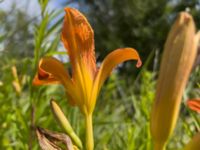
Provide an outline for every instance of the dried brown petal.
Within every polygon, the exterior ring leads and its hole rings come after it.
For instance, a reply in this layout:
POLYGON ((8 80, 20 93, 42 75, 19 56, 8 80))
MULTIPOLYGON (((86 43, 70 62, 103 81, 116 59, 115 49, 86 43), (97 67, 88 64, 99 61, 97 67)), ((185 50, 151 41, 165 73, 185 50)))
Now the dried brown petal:
POLYGON ((65 134, 61 133, 53 132, 49 130, 37 127, 36 130, 37 137, 39 142, 39 144, 42 150, 63 150, 60 146, 59 147, 60 143, 64 144, 66 148, 64 149, 67 150, 73 150, 73 145, 70 138, 65 134))

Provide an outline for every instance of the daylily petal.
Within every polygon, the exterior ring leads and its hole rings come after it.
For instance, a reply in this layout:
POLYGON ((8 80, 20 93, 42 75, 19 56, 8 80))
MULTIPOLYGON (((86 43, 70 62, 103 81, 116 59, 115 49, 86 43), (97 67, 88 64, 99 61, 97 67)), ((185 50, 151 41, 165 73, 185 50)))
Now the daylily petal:
MULTIPOLYGON (((120 48, 122 49, 118 49, 112 52, 108 55, 107 56, 102 63, 97 74, 94 82, 93 91, 91 98, 91 99, 95 99, 96 96, 97 98, 100 89, 102 85, 107 78, 110 74, 114 67, 115 67, 119 64, 125 61, 130 60, 137 60, 137 62, 136 67, 140 67, 142 64, 141 60, 140 59, 139 55, 135 49, 131 48, 120 48)), ((95 105, 96 101, 94 101, 94 102, 91 107, 93 107, 90 109, 93 109, 95 105)))
POLYGON ((93 77, 96 71, 96 65, 94 47, 94 34, 92 29, 86 18, 77 10, 72 8, 65 8, 66 15, 65 15, 63 27, 61 37, 63 43, 68 52, 70 59, 71 64, 72 62, 73 74, 76 74, 76 64, 81 62, 79 61, 83 61, 88 68, 88 72, 89 70, 93 77))
POLYGON ((72 93, 76 93, 75 86, 74 86, 72 81, 67 70, 65 68, 63 64, 58 60, 52 57, 45 57, 41 59, 39 63, 38 73, 37 74, 33 81, 33 84, 37 85, 48 84, 56 83, 60 83, 64 86, 68 97, 71 104, 76 105, 75 101, 76 99, 77 94, 73 94, 72 96, 72 93))
MULTIPOLYGON (((48 81, 50 82, 54 81, 52 82, 58 81, 63 83, 64 84, 71 84, 72 82, 68 73, 63 64, 58 60, 52 57, 45 57, 41 59, 39 63, 38 73, 36 79, 43 82, 43 81, 48 82, 48 81)), ((37 84, 37 83, 33 82, 35 83, 33 84, 37 84)))
POLYGON ((141 60, 140 59, 139 55, 135 49, 131 48, 120 48, 122 49, 118 49, 110 53, 104 60, 101 65, 96 79, 100 80, 99 81, 99 85, 100 87, 110 74, 114 67, 115 67, 119 64, 125 61, 130 60, 137 60, 137 62, 136 67, 140 67, 142 64, 141 60))
POLYGON ((35 76, 33 80, 33 85, 42 85, 55 84, 59 84, 60 82, 56 79, 49 73, 44 71, 45 70, 41 70, 43 69, 39 67, 38 70, 38 72, 35 76))
POLYGON ((188 107, 192 110, 197 112, 200 113, 200 99, 190 99, 192 100, 188 100, 187 103, 188 107))

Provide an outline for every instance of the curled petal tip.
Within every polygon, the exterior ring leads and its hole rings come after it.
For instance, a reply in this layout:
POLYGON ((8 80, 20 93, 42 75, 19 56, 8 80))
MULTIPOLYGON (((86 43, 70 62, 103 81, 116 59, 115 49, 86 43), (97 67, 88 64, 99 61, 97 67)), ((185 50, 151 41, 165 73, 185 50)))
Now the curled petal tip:
POLYGON ((141 59, 138 59, 136 66, 137 68, 141 67, 142 63, 141 59))

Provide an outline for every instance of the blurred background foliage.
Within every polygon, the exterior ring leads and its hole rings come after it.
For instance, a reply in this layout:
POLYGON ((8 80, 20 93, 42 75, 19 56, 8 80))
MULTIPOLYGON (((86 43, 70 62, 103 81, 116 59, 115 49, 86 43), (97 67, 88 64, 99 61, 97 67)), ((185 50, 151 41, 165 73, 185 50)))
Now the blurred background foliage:
MULTIPOLYGON (((46 55, 50 56, 54 56, 66 62, 66 53, 60 42, 60 29, 62 25, 63 14, 63 8, 69 6, 77 8, 86 15, 93 28, 95 33, 96 55, 98 62, 101 62, 106 55, 111 51, 120 47, 135 47, 139 52, 143 62, 143 68, 136 69, 134 62, 128 62, 119 66, 114 72, 103 88, 97 104, 94 116, 94 126, 95 150, 119 150, 123 149, 132 150, 148 150, 152 149, 152 144, 149 129, 149 119, 151 106, 154 96, 158 70, 163 47, 166 38, 170 27, 179 11, 188 11, 193 15, 198 29, 200 28, 200 0, 126 0, 122 1, 116 0, 103 0, 99 1, 87 0, 68 0, 56 1, 60 6, 56 9, 49 9, 49 0, 38 0, 39 7, 35 15, 30 15, 27 10, 18 9, 14 3, 8 10, 1 9, 0 12, 0 100, 0 149, 13 150, 28 149, 30 150, 39 149, 34 130, 37 125, 51 130, 63 132, 53 117, 49 104, 51 98, 55 98, 64 111, 78 135, 84 140, 84 125, 83 118, 77 108, 73 108, 67 104, 64 90, 60 85, 36 87, 32 87, 32 80, 36 72, 38 62, 41 57, 46 55)), ((184 102, 189 98, 200 97, 200 68, 197 64, 193 69, 190 80, 184 94, 180 117, 177 126, 176 130, 168 146, 168 150, 181 149, 195 133, 200 126, 199 116, 187 109, 184 102)), ((5 2, 3 0, 0 5, 5 2)))
MULTIPOLYGON (((139 51, 143 61, 147 60, 151 53, 155 53, 156 49, 161 54, 164 44, 165 40, 172 22, 180 11, 189 11, 193 16, 197 24, 198 29, 200 26, 199 20, 200 20, 199 12, 200 12, 200 0, 142 0, 126 0, 122 1, 114 0, 104 0, 98 1, 86 0, 86 5, 89 7, 86 11, 93 26, 95 31, 96 49, 99 53, 99 59, 101 60, 105 57, 107 53, 119 47, 127 47, 127 46, 136 48, 139 51)), ((128 73, 128 74, 133 72, 134 67, 128 61, 120 70, 121 73, 128 73)), ((152 65, 153 59, 151 60, 150 66, 147 67, 152 70, 152 65)))

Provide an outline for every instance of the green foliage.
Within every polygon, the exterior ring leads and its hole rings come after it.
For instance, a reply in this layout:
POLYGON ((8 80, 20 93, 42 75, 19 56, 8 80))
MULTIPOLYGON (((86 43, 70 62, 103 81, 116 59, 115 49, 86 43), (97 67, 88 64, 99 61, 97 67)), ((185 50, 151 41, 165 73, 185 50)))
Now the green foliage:
MULTIPOLYGON (((12 58, 18 59, 22 57, 32 57, 33 55, 33 48, 34 46, 32 42, 33 38, 33 32, 31 31, 30 24, 31 23, 35 22, 35 18, 30 18, 25 13, 18 9, 13 6, 13 7, 10 11, 6 12, 2 10, 0 12, 0 18, 1 22, 0 23, 1 29, 0 40, 2 44, 1 51, 1 55, 5 55, 8 56, 4 59, 14 59, 12 58)), ((2 57, 3 59, 5 58, 3 57, 2 57)))
MULTIPOLYGON (((10 16, 10 12, 2 12, 2 16, 4 20, 2 23, 2 31, 3 35, 1 39, 4 48, 1 52, 1 73, 0 78, 1 84, 0 90, 1 100, 0 100, 2 108, 0 112, 2 115, 0 122, 1 127, 0 134, 0 149, 38 149, 38 146, 35 135, 35 126, 46 124, 44 125, 50 126, 55 121, 53 117, 48 115, 52 112, 49 108, 49 101, 53 95, 51 95, 50 91, 55 91, 56 87, 45 88, 47 87, 38 88, 32 86, 32 81, 35 73, 39 58, 57 49, 59 42, 58 38, 53 39, 48 35, 52 35, 60 29, 60 25, 55 26, 51 22, 59 13, 54 11, 49 13, 46 9, 48 1, 41 1, 42 18, 37 20, 36 18, 30 20, 26 13, 15 9, 15 6, 13 9, 15 16, 10 16), (19 93, 14 83, 18 80, 21 91, 19 93), (12 70, 13 65, 17 68, 17 80, 16 77, 12 70)), ((59 100, 64 97, 64 93, 58 93, 59 100)), ((55 24, 59 24, 56 20, 55 24)), ((56 126, 52 126, 54 129, 56 126)))
MULTIPOLYGON (((85 0, 85 6, 87 6, 87 9, 81 8, 85 12, 89 19, 94 29, 95 33, 95 38, 96 50, 98 54, 98 58, 101 60, 110 52, 115 49, 121 47, 132 47, 138 50, 143 61, 145 61, 152 52, 152 51, 157 50, 162 51, 169 29, 177 14, 181 11, 189 10, 194 17, 198 27, 200 27, 199 22, 199 9, 200 5, 198 0, 176 0, 178 1, 170 0, 125 0, 121 1, 117 0, 105 0, 97 1, 85 0)), ((120 68, 120 73, 129 74, 135 71, 130 62, 124 64, 122 68, 120 68)), ((153 69, 150 65, 148 69, 153 69)), ((153 64, 153 60, 151 60, 151 64, 153 64)))

